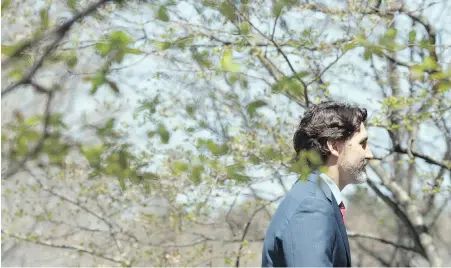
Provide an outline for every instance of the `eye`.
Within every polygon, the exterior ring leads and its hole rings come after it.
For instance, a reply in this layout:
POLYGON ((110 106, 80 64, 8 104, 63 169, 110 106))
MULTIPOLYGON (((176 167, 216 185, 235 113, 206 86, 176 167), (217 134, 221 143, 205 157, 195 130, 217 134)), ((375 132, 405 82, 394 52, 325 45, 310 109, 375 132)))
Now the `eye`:
POLYGON ((367 140, 363 141, 361 143, 362 148, 365 149, 366 149, 367 145, 367 140))
POLYGON ((365 149, 366 149, 366 141, 362 142, 362 148, 365 149))

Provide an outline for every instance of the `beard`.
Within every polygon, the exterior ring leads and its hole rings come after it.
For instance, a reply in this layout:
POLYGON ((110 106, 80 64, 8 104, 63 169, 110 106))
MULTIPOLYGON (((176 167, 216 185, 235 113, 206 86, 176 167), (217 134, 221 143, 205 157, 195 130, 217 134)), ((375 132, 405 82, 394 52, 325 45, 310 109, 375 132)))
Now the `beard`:
POLYGON ((341 166, 342 166, 343 171, 349 176, 349 182, 353 184, 361 184, 367 182, 368 178, 365 167, 366 167, 366 164, 364 163, 358 165, 354 165, 345 160, 344 160, 341 166))

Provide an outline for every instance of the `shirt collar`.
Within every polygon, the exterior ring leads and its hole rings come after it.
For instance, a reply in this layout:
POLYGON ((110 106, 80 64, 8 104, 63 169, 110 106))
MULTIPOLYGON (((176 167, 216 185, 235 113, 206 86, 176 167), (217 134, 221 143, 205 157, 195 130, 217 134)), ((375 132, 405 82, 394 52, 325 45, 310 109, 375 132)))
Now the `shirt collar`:
POLYGON ((328 175, 324 173, 320 173, 320 175, 319 175, 322 179, 329 187, 337 202, 337 206, 338 205, 343 201, 341 195, 341 193, 338 187, 335 183, 328 175))

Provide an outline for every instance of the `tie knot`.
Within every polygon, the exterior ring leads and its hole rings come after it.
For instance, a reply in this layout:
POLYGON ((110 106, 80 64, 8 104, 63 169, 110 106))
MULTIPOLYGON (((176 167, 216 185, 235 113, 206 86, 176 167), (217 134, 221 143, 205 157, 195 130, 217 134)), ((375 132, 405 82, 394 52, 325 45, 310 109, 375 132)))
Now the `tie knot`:
POLYGON ((340 208, 345 209, 344 203, 342 201, 339 205, 340 208))

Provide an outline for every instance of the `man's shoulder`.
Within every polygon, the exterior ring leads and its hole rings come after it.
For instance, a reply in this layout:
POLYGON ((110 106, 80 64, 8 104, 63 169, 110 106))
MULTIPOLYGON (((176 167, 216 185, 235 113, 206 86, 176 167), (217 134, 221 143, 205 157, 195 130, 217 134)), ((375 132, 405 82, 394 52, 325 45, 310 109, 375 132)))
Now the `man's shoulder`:
POLYGON ((322 202, 327 201, 327 199, 320 188, 319 185, 312 180, 300 179, 293 186, 287 193, 284 198, 280 204, 278 209, 287 211, 288 210, 294 212, 300 208, 307 200, 311 200, 307 202, 315 202, 315 200, 322 203, 322 202))

